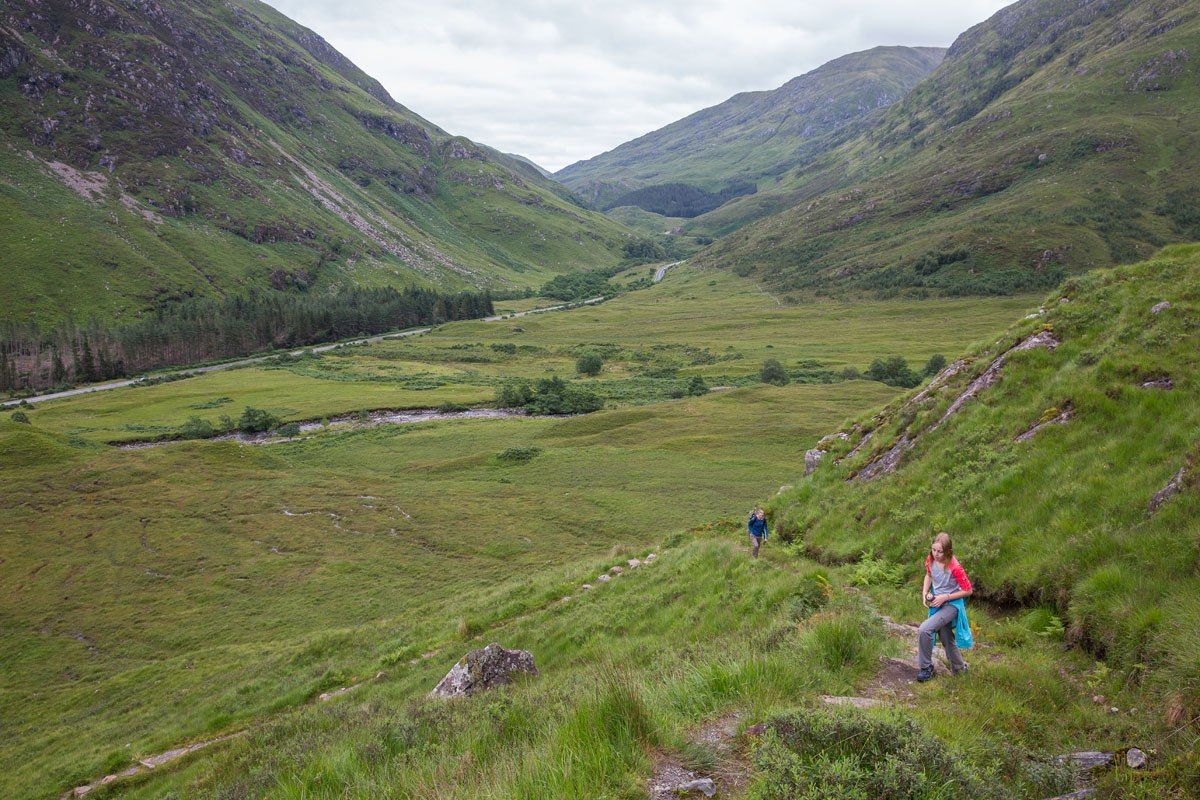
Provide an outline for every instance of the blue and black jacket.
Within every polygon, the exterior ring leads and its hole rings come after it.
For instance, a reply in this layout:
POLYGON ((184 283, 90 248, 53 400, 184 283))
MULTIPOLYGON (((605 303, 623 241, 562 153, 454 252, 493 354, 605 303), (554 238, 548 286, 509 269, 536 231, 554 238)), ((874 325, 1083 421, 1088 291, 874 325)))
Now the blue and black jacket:
POLYGON ((765 516, 760 520, 755 514, 751 513, 748 525, 748 530, 750 535, 766 539, 768 535, 768 528, 765 516))

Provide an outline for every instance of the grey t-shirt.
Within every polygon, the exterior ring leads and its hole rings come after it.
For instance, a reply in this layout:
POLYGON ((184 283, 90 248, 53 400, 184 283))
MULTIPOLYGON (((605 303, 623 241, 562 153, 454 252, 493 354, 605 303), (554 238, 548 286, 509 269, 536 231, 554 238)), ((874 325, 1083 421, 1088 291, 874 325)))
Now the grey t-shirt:
POLYGON ((943 595, 952 593, 960 590, 958 583, 949 568, 945 568, 935 560, 930 565, 931 582, 932 590, 935 595, 943 595))

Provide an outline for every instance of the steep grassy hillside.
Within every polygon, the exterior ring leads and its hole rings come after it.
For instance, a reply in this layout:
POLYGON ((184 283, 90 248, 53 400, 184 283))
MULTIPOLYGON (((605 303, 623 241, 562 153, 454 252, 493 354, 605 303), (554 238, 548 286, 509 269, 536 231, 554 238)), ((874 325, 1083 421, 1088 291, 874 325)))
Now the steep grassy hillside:
POLYGON ((703 260, 762 277, 778 290, 819 291, 829 287, 887 292, 902 290, 981 293, 1054 286, 1064 274, 1145 257, 1161 244, 1197 237, 1200 168, 1200 85, 1194 59, 1200 37, 1200 18, 1195 4, 1181 0, 1065 3, 1058 0, 1022 0, 960 35, 937 70, 865 132, 782 179, 780 196, 740 199, 693 224, 710 232, 728 231, 765 210, 748 204, 789 205, 790 209, 735 232, 712 247, 703 260))
POLYGON ((933 532, 944 529, 956 535, 955 548, 977 582, 977 594, 1002 605, 1041 609, 1048 631, 1101 656, 1129 682, 1195 716, 1200 708, 1200 495, 1196 491, 1200 453, 1200 391, 1194 355, 1200 343, 1200 245, 1170 248, 1151 261, 1073 278, 1047 299, 1044 312, 1024 319, 995 342, 952 363, 931 386, 846 429, 847 438, 830 440, 817 472, 771 502, 782 531, 811 554, 835 561, 869 554, 903 564, 909 576, 919 569, 918 557, 933 532))
POLYGON ((0 279, 0 318, 52 322, 65 316, 118 318, 190 294, 237 294, 253 289, 310 290, 350 284, 411 284, 504 287, 538 285, 555 272, 617 263, 626 229, 582 207, 535 169, 443 131, 409 111, 320 37, 254 0, 221 4, 166 1, 132 5, 104 0, 92 4, 15 2, 0 10, 0 171, 0 237, 8 267, 0 279))
POLYGON ((879 110, 900 99, 938 64, 945 51, 938 48, 879 47, 840 57, 773 90, 742 93, 593 158, 566 167, 553 176, 601 208, 632 204, 650 210, 650 191, 659 185, 676 183, 714 192, 733 182, 751 182, 770 188, 780 175, 838 144, 879 110), (641 202, 621 202, 622 196, 641 188, 641 202))

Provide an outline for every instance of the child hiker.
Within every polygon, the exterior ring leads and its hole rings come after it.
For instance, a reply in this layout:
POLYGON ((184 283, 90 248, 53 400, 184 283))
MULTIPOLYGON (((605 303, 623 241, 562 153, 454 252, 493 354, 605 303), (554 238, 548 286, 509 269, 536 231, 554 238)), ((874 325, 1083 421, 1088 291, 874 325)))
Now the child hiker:
POLYGON ((952 538, 944 531, 935 536, 925 562, 926 569, 922 592, 922 602, 929 609, 928 618, 919 626, 918 641, 918 681, 925 682, 934 677, 932 656, 935 636, 940 637, 953 674, 961 674, 968 669, 959 649, 970 649, 973 645, 964 599, 974 592, 967 575, 953 554, 952 538))
POLYGON ((752 552, 752 557, 757 558, 758 557, 760 545, 767 539, 769 533, 764 510, 760 507, 756 507, 751 514, 748 523, 748 532, 750 537, 752 552))

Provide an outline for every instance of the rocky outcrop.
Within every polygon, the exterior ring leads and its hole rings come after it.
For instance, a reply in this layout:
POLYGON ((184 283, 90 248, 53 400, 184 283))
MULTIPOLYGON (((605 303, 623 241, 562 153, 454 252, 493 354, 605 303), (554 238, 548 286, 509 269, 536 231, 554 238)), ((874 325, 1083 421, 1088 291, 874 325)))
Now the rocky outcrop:
POLYGON ((1075 413, 1073 404, 1067 402, 1060 410, 1056 408, 1050 410, 1043 415, 1043 419, 1033 425, 1015 438, 1015 442, 1024 442, 1030 440, 1040 431, 1050 426, 1057 425, 1064 425, 1072 419, 1075 413))
POLYGON ((515 675, 523 673, 535 676, 539 675, 533 656, 529 651, 507 649, 496 643, 492 643, 481 649, 471 651, 452 667, 448 673, 431 692, 431 696, 447 698, 473 695, 495 687, 509 684, 515 675))
MULTIPOLYGON (((972 381, 939 418, 924 431, 913 433, 903 433, 893 446, 874 458, 857 473, 857 479, 864 482, 895 471, 901 459, 915 444, 919 436, 933 432, 959 411, 965 404, 996 383, 1002 368, 1008 357, 1014 353, 1039 348, 1054 350, 1061 341, 1048 329, 1030 335, 1016 345, 997 356, 981 374, 972 381)), ((960 360, 948 366, 923 390, 916 395, 903 406, 901 410, 910 410, 964 369, 966 363, 960 360)))
POLYGON ((814 448, 806 451, 804 458, 804 474, 808 475, 815 471, 825 454, 823 450, 814 448))
POLYGON ((1183 489, 1184 485, 1185 468, 1181 467, 1172 477, 1165 486, 1154 495, 1149 502, 1148 509, 1149 513, 1154 513, 1169 499, 1179 493, 1183 489))

